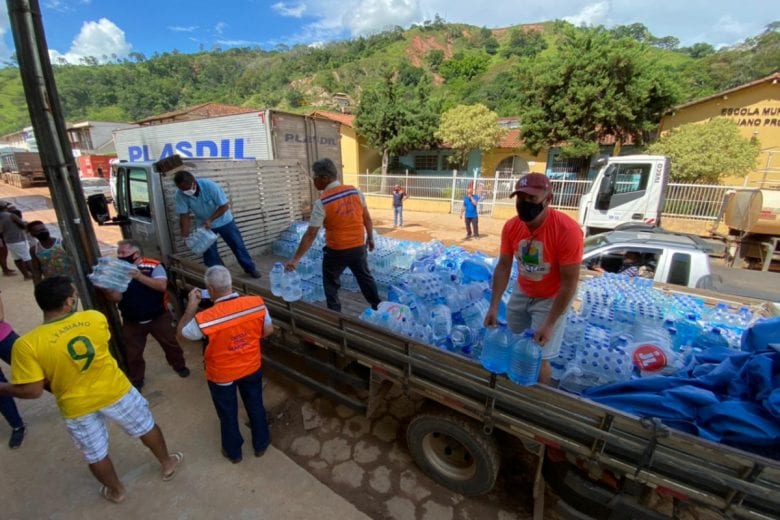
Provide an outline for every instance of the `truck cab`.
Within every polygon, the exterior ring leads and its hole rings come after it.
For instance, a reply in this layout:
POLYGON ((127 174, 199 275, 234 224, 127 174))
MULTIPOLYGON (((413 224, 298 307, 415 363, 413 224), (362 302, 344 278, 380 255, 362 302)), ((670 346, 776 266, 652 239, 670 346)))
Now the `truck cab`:
POLYGON ((598 158, 595 165, 600 168, 589 192, 581 197, 579 207, 579 223, 586 236, 615 229, 619 225, 627 223, 642 223, 653 226, 659 226, 670 169, 670 160, 664 156, 641 155, 598 158))

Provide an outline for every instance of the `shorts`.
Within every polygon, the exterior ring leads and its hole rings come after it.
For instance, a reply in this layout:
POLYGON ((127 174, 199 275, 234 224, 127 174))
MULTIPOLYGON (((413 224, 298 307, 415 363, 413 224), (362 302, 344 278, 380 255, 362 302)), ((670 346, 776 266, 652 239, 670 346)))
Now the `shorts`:
POLYGON ((97 411, 74 419, 65 419, 66 426, 76 447, 80 450, 89 464, 97 463, 108 456, 109 446, 108 430, 105 418, 109 418, 116 423, 129 435, 137 438, 150 432, 153 428, 155 423, 146 400, 134 387, 119 400, 113 404, 97 411))
MULTIPOLYGON (((535 331, 542 326, 550 312, 554 298, 533 298, 527 296, 516 286, 511 294, 506 313, 508 326, 515 333, 520 333, 529 328, 535 331)), ((542 348, 542 358, 548 360, 558 356, 562 344, 565 320, 563 314, 556 322, 551 339, 542 348)))
POLYGON ((27 262, 27 261, 31 261, 30 248, 29 244, 25 240, 24 242, 6 243, 9 252, 13 261, 19 260, 27 262))

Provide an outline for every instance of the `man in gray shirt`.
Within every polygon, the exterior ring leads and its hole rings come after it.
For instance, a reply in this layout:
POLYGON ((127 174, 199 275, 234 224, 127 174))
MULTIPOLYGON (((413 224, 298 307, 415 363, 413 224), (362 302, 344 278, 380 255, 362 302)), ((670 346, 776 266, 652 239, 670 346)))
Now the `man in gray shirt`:
POLYGON ((13 261, 17 267, 22 273, 25 280, 32 280, 32 269, 30 252, 25 231, 25 224, 23 220, 15 214, 10 211, 11 206, 7 201, 0 204, 0 232, 13 261))

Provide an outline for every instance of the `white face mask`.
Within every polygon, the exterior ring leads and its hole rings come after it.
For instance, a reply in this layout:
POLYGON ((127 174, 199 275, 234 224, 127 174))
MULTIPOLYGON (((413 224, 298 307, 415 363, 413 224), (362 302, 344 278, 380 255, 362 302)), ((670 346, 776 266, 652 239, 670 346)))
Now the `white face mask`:
POLYGON ((195 189, 197 188, 191 188, 191 189, 183 191, 184 194, 191 197, 195 196, 197 190, 195 189))

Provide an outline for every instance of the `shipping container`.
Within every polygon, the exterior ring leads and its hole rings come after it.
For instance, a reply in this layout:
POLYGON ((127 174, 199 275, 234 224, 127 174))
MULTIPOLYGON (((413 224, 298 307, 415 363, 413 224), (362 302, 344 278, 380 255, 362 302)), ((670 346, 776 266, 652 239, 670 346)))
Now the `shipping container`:
POLYGON ((104 155, 82 155, 77 158, 80 175, 82 177, 99 177, 107 179, 109 178, 110 166, 110 161, 115 157, 104 155))

